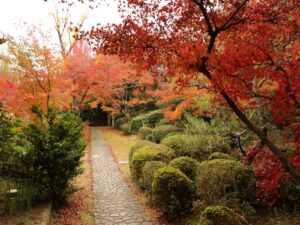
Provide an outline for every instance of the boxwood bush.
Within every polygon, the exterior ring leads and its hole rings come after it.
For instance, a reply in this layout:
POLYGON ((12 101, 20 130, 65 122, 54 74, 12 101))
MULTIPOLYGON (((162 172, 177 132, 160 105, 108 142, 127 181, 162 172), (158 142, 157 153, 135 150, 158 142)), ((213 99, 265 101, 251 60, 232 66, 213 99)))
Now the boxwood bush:
POLYGON ((212 153, 209 157, 208 160, 221 159, 235 160, 236 159, 232 156, 228 154, 220 152, 216 152, 212 153))
POLYGON ((128 119, 125 117, 121 117, 115 120, 115 128, 119 129, 122 127, 120 126, 128 122, 128 119))
POLYGON ((127 135, 131 134, 131 124, 129 123, 124 123, 126 124, 123 124, 120 126, 120 130, 123 131, 124 134, 127 135))
POLYGON ((146 162, 142 169, 142 181, 141 185, 146 191, 150 193, 151 191, 152 183, 154 179, 154 175, 157 170, 163 167, 167 166, 168 165, 164 162, 160 161, 149 161, 147 162, 146 162))
POLYGON ((253 192, 255 189, 255 180, 253 172, 250 167, 246 166, 240 162, 233 160, 217 159, 205 161, 199 165, 199 169, 196 180, 197 188, 197 193, 201 200, 203 200, 208 204, 222 204, 229 205, 235 203, 251 200, 253 196, 253 192))
POLYGON ((188 177, 192 180, 195 181, 197 175, 199 163, 194 159, 189 157, 179 157, 172 160, 169 165, 180 170, 182 172, 188 177))
POLYGON ((141 127, 138 132, 139 136, 142 140, 145 140, 148 135, 151 134, 152 134, 152 128, 146 127, 141 127))
POLYGON ((210 206, 206 208, 205 209, 202 213, 200 218, 199 225, 248 225, 248 222, 240 215, 228 207, 216 205, 217 206, 210 206))
POLYGON ((188 135, 182 134, 178 133, 180 134, 175 134, 166 136, 163 140, 162 138, 161 144, 163 144, 171 148, 175 151, 177 156, 189 156, 198 160, 203 160, 207 159, 211 151, 207 149, 207 144, 201 137, 194 135, 188 135))
POLYGON ((156 127, 155 127, 152 132, 153 137, 153 141, 158 143, 164 138, 168 135, 174 133, 180 132, 181 130, 180 128, 170 125, 161 125, 156 127))
POLYGON ((143 147, 134 153, 133 154, 132 159, 130 162, 131 173, 133 180, 140 184, 142 175, 142 169, 146 162, 149 161, 160 161, 167 162, 171 161, 174 157, 175 156, 173 150, 163 145, 156 144, 143 147))
POLYGON ((155 110, 144 114, 139 115, 135 117, 131 120, 131 128, 132 132, 137 132, 142 126, 146 125, 152 127, 154 127, 163 117, 163 112, 162 114, 159 110, 155 110))
POLYGON ((188 211, 192 208, 192 204, 195 197, 195 187, 193 181, 191 180, 183 173, 179 169, 169 166, 157 170, 154 176, 154 180, 152 184, 152 200, 155 206, 159 208, 166 217, 171 220, 184 215, 188 211))
POLYGON ((129 154, 129 159, 128 157, 129 162, 130 167, 131 165, 132 157, 135 152, 142 148, 146 146, 151 146, 156 145, 156 144, 150 141, 142 140, 138 140, 138 141, 134 143, 130 149, 129 154))

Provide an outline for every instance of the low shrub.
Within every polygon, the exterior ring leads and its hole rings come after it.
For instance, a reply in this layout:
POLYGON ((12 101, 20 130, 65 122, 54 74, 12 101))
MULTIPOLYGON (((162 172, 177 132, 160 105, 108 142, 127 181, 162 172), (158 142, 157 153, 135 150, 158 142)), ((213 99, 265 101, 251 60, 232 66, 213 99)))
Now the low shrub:
POLYGON ((195 187, 193 181, 191 180, 183 173, 180 170, 170 166, 168 166, 157 170, 154 176, 154 180, 152 184, 152 200, 155 206, 159 208, 166 217, 171 220, 184 215, 188 211, 192 208, 192 204, 195 197, 195 187))
POLYGON ((183 156, 189 156, 198 160, 203 160, 207 159, 207 158, 210 153, 211 152, 207 149, 207 145, 206 143, 203 139, 198 136, 194 135, 176 134, 172 134, 174 135, 169 135, 162 139, 161 144, 163 144, 173 149, 178 157, 183 156))
POLYGON ((201 200, 203 200, 208 204, 219 204, 224 205, 237 204, 252 199, 254 193, 253 192, 255 188, 255 180, 253 172, 250 167, 246 166, 240 162, 233 160, 217 159, 205 161, 199 165, 199 169, 196 180, 197 188, 197 193, 201 200))
POLYGON ((143 147, 134 153, 130 162, 131 173, 133 180, 140 184, 140 180, 142 175, 142 169, 146 162, 149 161, 160 161, 167 162, 171 161, 174 157, 174 155, 173 151, 169 148, 163 145, 153 144, 155 145, 150 145, 143 147))
POLYGON ((228 154, 220 152, 216 152, 212 153, 209 157, 208 160, 221 159, 235 160, 235 158, 228 154))
POLYGON ((131 134, 131 124, 130 123, 126 123, 120 126, 120 130, 123 131, 124 134, 127 135, 131 134))
POLYGON ((151 134, 152 134, 152 128, 146 127, 141 127, 138 131, 139 137, 143 140, 145 140, 148 135, 151 134))
POLYGON ((149 134, 146 136, 146 140, 153 142, 153 134, 151 134, 153 133, 149 134))
POLYGON ((131 165, 132 157, 135 152, 142 148, 146 146, 152 146, 157 144, 154 143, 149 141, 143 140, 139 140, 133 144, 129 152, 129 165, 131 165))
POLYGON ((180 132, 181 130, 180 128, 170 125, 162 125, 155 127, 152 132, 153 136, 153 141, 158 143, 165 137, 170 134, 180 132))
POLYGON ((144 114, 139 115, 135 117, 131 120, 131 128, 132 132, 136 132, 142 127, 146 125, 152 127, 154 127, 163 117, 163 112, 162 114, 159 110, 155 110, 144 114))
POLYGON ((125 117, 121 117, 115 120, 115 128, 120 129, 122 125, 128 122, 128 119, 125 117))
POLYGON ((180 170, 182 172, 193 181, 195 181, 197 175, 199 163, 194 159, 189 157, 179 157, 172 160, 169 165, 180 170))
POLYGON ((171 123, 169 120, 165 119, 161 119, 158 123, 158 125, 170 125, 171 123))
POLYGON ((205 209, 202 213, 200 218, 199 225, 248 225, 249 223, 240 215, 228 207, 216 205, 217 206, 210 206, 206 208, 205 209))
POLYGON ((167 166, 168 165, 164 162, 160 161, 149 161, 145 163, 145 164, 142 168, 142 181, 141 185, 146 191, 150 193, 151 191, 152 183, 154 179, 154 175, 157 170, 163 167, 167 166))

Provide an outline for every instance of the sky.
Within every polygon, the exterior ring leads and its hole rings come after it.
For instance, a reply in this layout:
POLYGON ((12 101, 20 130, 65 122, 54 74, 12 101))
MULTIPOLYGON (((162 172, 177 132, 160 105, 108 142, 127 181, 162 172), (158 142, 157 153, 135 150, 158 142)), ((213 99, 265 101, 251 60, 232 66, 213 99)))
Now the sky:
MULTIPOLYGON (((0 0, 0 39, 2 36, 2 34, 9 34, 15 36, 20 35, 24 31, 22 23, 25 22, 29 25, 41 25, 48 31, 53 32, 53 36, 55 35, 53 27, 54 27, 53 19, 50 15, 51 12, 54 12, 55 6, 61 9, 63 5, 57 4, 58 0, 49 0, 46 2, 43 0, 0 0)), ((84 28, 87 29, 94 25, 98 23, 102 24, 113 23, 119 23, 121 20, 117 10, 117 6, 115 0, 105 0, 106 2, 99 7, 93 10, 89 9, 87 5, 80 4, 72 8, 70 12, 71 20, 75 23, 79 21, 81 16, 87 13, 88 17, 84 25, 84 28)))

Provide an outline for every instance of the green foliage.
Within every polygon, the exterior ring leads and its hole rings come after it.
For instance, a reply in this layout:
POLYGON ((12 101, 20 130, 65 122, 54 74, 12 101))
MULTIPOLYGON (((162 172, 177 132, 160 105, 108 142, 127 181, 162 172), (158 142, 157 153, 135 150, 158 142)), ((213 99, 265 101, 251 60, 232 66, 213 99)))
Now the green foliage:
POLYGON ((208 204, 224 204, 228 206, 249 200, 253 197, 253 192, 255 188, 255 181, 254 176, 252 170, 248 167, 237 161, 233 160, 217 159, 202 162, 199 166, 199 170, 196 181, 197 185, 197 193, 202 201, 203 200, 208 204))
POLYGON ((139 136, 142 140, 145 140, 148 135, 151 134, 152 134, 152 128, 146 127, 141 127, 138 132, 139 136))
POLYGON ((135 152, 142 148, 146 146, 152 146, 156 145, 156 144, 150 141, 143 140, 139 140, 133 144, 129 152, 129 158, 128 156, 129 164, 130 168, 132 164, 131 161, 132 163, 132 157, 135 152))
POLYGON ((157 125, 169 125, 172 123, 166 119, 161 119, 158 123, 157 125))
POLYGON ((180 128, 170 125, 162 125, 155 127, 152 132, 153 136, 153 141, 158 143, 165 137, 170 134, 180 132, 181 130, 180 128))
POLYGON ((37 109, 33 111, 41 121, 38 123, 31 123, 24 129, 25 136, 29 143, 29 147, 27 155, 28 159, 32 162, 31 167, 31 173, 32 181, 39 191, 39 197, 43 198, 49 196, 53 202, 55 206, 65 201, 72 188, 71 183, 72 179, 82 172, 80 168, 81 159, 84 154, 84 150, 86 145, 82 133, 83 125, 79 117, 71 113, 66 113, 57 115, 50 110, 48 116, 41 114, 37 109))
POLYGON ((191 180, 183 173, 180 170, 170 166, 158 169, 154 176, 154 180, 152 184, 152 199, 155 206, 159 208, 166 217, 170 219, 173 219, 177 217, 182 216, 191 209, 193 201, 195 198, 195 187, 193 181, 191 180))
POLYGON ((194 159, 189 157, 180 157, 172 160, 169 165, 180 170, 182 172, 193 181, 195 181, 197 175, 199 163, 194 159))
POLYGON ((228 207, 216 205, 217 206, 210 206, 208 207, 202 212, 200 220, 199 225, 248 225, 248 222, 240 215, 228 207))
POLYGON ((130 162, 131 173, 133 180, 137 182, 139 184, 141 184, 142 180, 140 180, 142 176, 142 169, 146 162, 149 161, 159 161, 168 162, 174 158, 174 154, 172 150, 169 148, 163 145, 153 144, 155 145, 147 146, 143 147, 134 153, 130 162))
POLYGON ((212 153, 209 157, 208 160, 221 159, 235 160, 235 158, 228 154, 220 152, 216 152, 212 153))
POLYGON ((125 117, 121 117, 115 120, 115 128, 120 129, 122 125, 128 122, 127 118, 125 117))
POLYGON ((132 132, 136 132, 142 127, 146 125, 150 127, 154 127, 163 117, 163 114, 158 110, 153 110, 155 111, 147 112, 149 113, 139 115, 135 117, 131 120, 131 126, 132 132))
POLYGON ((199 160, 203 160, 207 159, 207 158, 210 153, 210 151, 208 150, 206 141, 202 138, 198 136, 194 135, 176 134, 172 134, 174 135, 169 135, 162 139, 161 144, 163 144, 173 149, 178 157, 181 156, 189 156, 199 160))
POLYGON ((120 130, 123 131, 124 134, 127 135, 131 134, 131 125, 128 121, 128 123, 123 124, 120 126, 120 130))
POLYGON ((153 139, 153 134, 151 134, 153 133, 149 134, 146 136, 146 140, 151 141, 152 143, 153 139))
POLYGON ((163 167, 167 166, 168 165, 164 162, 160 161, 149 161, 145 163, 145 164, 142 168, 142 181, 141 185, 144 189, 150 193, 151 192, 152 184, 154 179, 154 175, 157 170, 163 167))

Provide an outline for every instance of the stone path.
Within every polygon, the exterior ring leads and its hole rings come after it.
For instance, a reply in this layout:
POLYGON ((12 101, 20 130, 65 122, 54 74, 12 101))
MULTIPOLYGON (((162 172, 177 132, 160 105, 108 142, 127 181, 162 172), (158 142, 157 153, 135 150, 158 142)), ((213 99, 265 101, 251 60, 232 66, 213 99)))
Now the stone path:
POLYGON ((91 143, 93 167, 93 183, 95 214, 95 219, 96 225, 152 225, 149 219, 145 216, 143 208, 139 204, 134 197, 130 189, 124 181, 110 152, 105 144, 100 132, 95 126, 91 128, 91 143))

